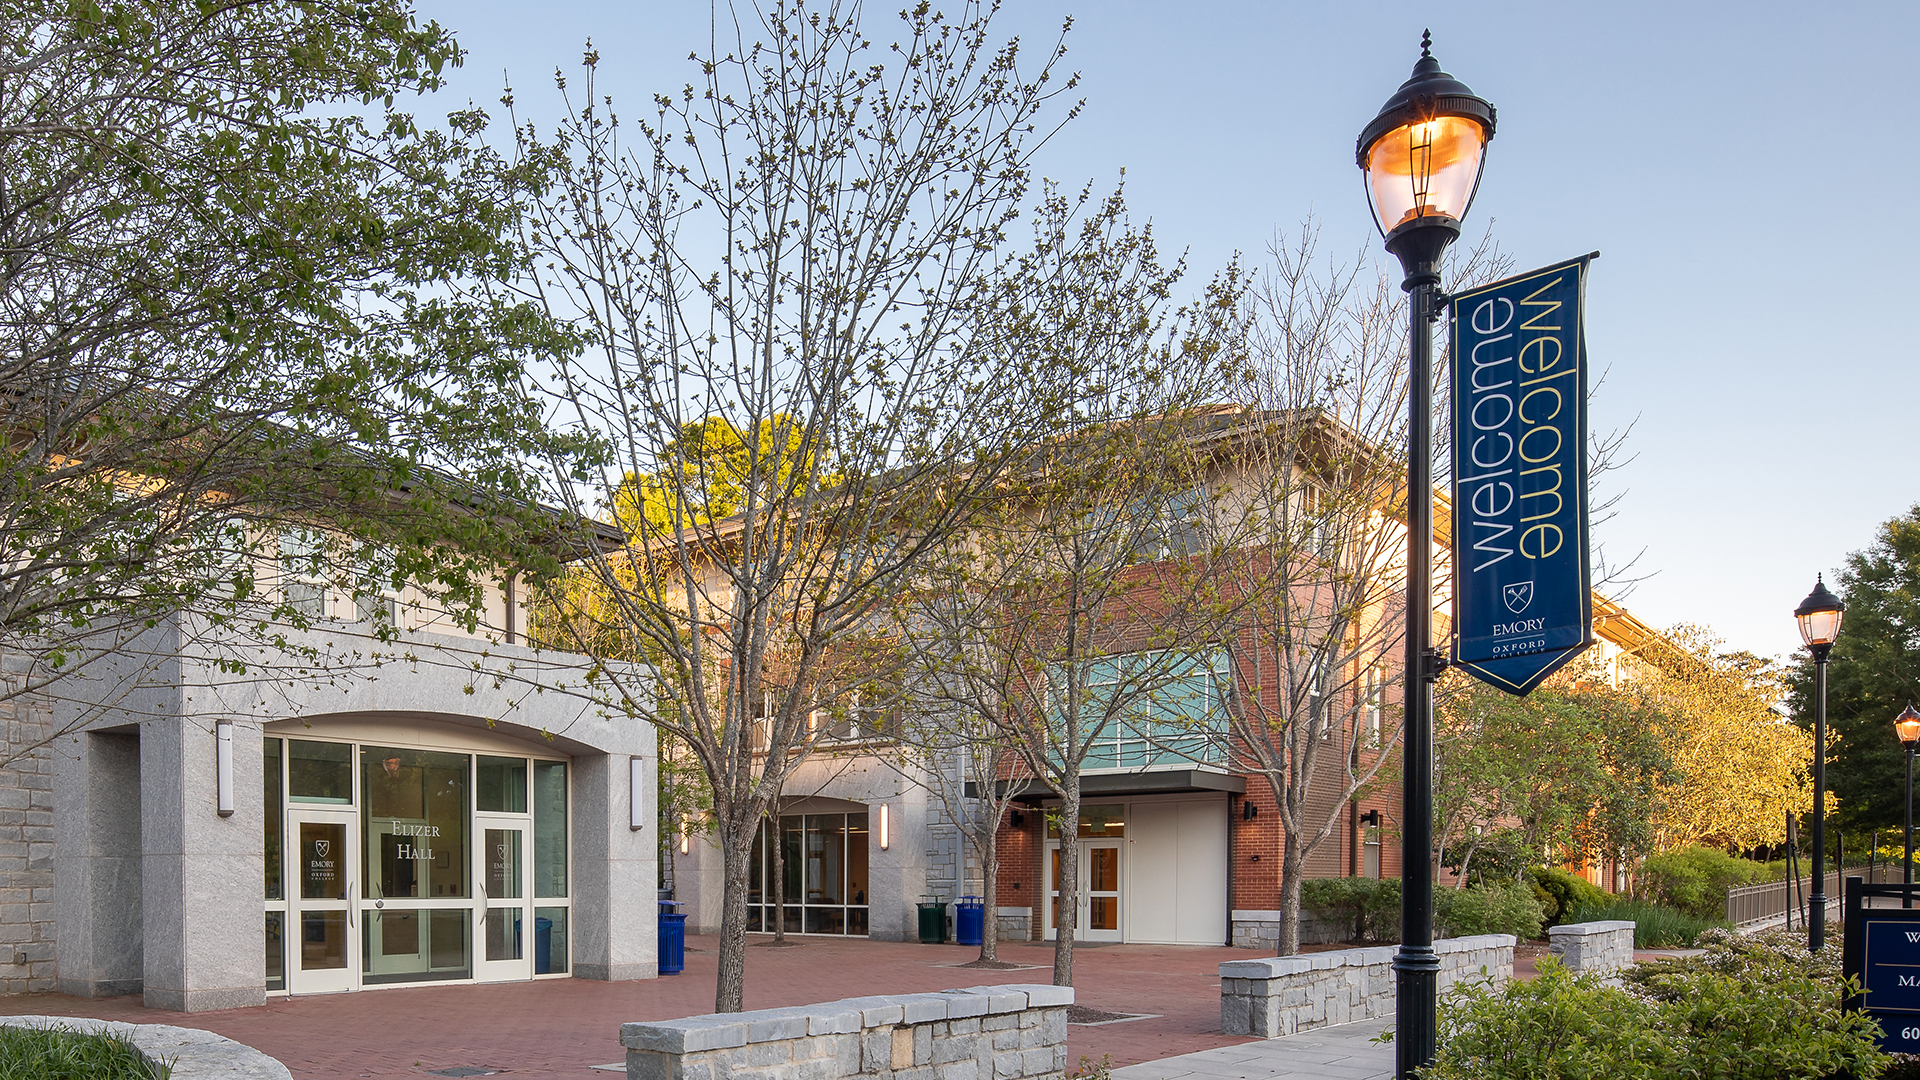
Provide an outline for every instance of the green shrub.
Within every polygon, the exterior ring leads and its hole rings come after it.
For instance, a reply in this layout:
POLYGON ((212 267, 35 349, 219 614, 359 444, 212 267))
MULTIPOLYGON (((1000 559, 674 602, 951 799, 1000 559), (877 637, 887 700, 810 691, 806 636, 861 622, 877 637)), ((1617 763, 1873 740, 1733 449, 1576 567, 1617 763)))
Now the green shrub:
POLYGON ((1463 889, 1436 889, 1434 893, 1434 920, 1437 937, 1453 937, 1498 933, 1511 934, 1522 941, 1540 936, 1545 915, 1541 902, 1535 898, 1531 884, 1510 883, 1470 885, 1463 889))
POLYGON ((1395 940, 1398 936, 1401 895, 1400 880, 1355 877, 1309 878, 1302 886, 1302 907, 1320 917, 1348 927, 1353 940, 1395 940))
POLYGON ((64 1027, 38 1028, 0 1027, 0 1076, 13 1080, 166 1080, 170 1068, 150 1065, 126 1040, 117 1036, 86 1034, 64 1027))
POLYGON ((1814 1080, 1839 1074, 1874 1080, 1892 1060, 1875 1047, 1872 1021, 1839 1008, 1843 985, 1789 950, 1770 945, 1744 951, 1724 949, 1629 976, 1630 990, 1607 987, 1593 975, 1573 976, 1551 957, 1541 959, 1538 979, 1493 990, 1489 981, 1458 985, 1443 999, 1437 1058, 1421 1075, 1428 1080, 1660 1080, 1710 1077, 1719 1080, 1814 1080))
POLYGON ((1738 858, 1712 848, 1693 846, 1678 851, 1649 857, 1642 866, 1643 893, 1656 902, 1705 919, 1720 918, 1725 912, 1725 894, 1729 888, 1773 879, 1765 864, 1738 858))
POLYGON ((1566 921, 1576 923, 1610 920, 1625 920, 1635 922, 1635 943, 1636 948, 1694 948, 1702 932, 1729 926, 1723 918, 1704 919, 1676 909, 1647 902, 1610 898, 1602 905, 1582 905, 1575 908, 1566 921))
POLYGON ((1602 984, 1595 975, 1572 975, 1551 956, 1540 960, 1537 978, 1530 982, 1513 981, 1496 991, 1489 980, 1459 983, 1442 998, 1437 1059, 1419 1074, 1427 1080, 1666 1080, 1682 1058, 1673 1036, 1659 1026, 1655 1004, 1602 984))
POLYGON ((1539 891, 1536 895, 1544 898, 1547 924, 1551 926, 1575 921, 1570 915, 1583 905, 1602 906, 1612 902, 1612 896, 1587 880, 1559 867, 1534 867, 1529 870, 1530 879, 1539 891))

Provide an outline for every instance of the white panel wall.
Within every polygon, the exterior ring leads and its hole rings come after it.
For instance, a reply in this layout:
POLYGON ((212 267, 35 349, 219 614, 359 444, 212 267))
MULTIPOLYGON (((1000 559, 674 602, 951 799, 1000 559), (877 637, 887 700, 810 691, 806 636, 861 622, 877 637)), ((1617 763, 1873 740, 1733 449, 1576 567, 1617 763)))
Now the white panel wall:
POLYGON ((1135 802, 1128 807, 1127 887, 1122 900, 1127 942, 1219 945, 1227 942, 1227 814, 1225 797, 1210 797, 1203 800, 1135 802))

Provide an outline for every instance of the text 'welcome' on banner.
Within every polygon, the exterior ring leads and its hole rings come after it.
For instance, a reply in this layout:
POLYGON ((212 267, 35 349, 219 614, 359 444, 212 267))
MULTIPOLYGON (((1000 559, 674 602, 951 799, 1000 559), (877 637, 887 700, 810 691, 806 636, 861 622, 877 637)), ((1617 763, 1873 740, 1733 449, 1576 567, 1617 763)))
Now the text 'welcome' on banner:
POLYGON ((1583 327, 1584 286, 1590 255, 1457 294, 1452 301, 1452 434, 1454 603, 1454 662, 1485 683, 1522 696, 1592 643, 1587 490, 1587 363, 1583 327))

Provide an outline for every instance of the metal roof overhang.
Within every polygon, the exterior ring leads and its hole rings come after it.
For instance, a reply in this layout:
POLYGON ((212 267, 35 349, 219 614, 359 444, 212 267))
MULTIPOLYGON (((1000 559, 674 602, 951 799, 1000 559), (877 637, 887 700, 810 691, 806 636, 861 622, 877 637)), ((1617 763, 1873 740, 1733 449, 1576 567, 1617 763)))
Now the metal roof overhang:
MULTIPOLYGON (((1195 792, 1212 792, 1244 794, 1246 786, 1244 777, 1198 769, 1185 769, 1132 773, 1100 773, 1081 776, 1080 790, 1083 800, 1090 796, 1139 795, 1195 792)), ((1052 790, 1036 780, 1002 780, 995 783, 996 792, 1004 797, 1010 789, 1014 790, 1013 801, 1034 805, 1056 798, 1052 790)), ((970 781, 966 787, 967 797, 978 797, 978 785, 970 781)))

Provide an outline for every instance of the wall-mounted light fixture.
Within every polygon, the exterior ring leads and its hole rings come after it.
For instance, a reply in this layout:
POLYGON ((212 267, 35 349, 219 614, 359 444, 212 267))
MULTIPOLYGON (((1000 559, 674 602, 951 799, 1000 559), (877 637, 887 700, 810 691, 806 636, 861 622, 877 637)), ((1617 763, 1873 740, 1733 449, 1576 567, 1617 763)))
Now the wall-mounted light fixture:
POLYGON ((1022 828, 1025 824, 1025 818, 1023 813, 1017 809, 1011 812, 1011 825, 1015 828, 1022 828))
POLYGON ((878 839, 879 847, 883 850, 888 850, 890 846, 890 825, 889 804, 882 802, 879 807, 878 839))
POLYGON ((221 720, 216 722, 216 787, 217 813, 224 818, 235 814, 235 802, 233 768, 233 721, 221 720))
POLYGON ((1257 817, 1258 809, 1257 805, 1251 800, 1243 800, 1243 821, 1252 821, 1257 817))
POLYGON ((643 794, 645 786, 644 767, 644 759, 638 756, 630 757, 630 829, 636 831, 641 830, 645 823, 644 817, 643 794))
POLYGON ((682 855, 690 854, 690 834, 688 825, 683 821, 681 826, 679 848, 682 855))

